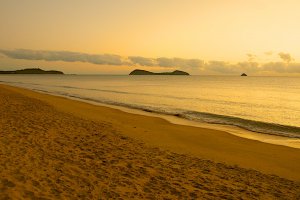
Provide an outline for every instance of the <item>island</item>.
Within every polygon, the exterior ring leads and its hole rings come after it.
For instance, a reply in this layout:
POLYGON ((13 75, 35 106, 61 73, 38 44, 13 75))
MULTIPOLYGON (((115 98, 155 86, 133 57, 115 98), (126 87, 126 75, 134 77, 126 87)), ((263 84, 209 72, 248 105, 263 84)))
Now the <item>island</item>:
POLYGON ((241 76, 247 76, 247 74, 243 73, 242 72, 241 76))
POLYGON ((191 75, 188 73, 183 71, 177 70, 176 70, 172 72, 164 72, 156 73, 144 70, 136 69, 132 71, 132 73, 131 71, 129 75, 191 75))
POLYGON ((0 71, 0 74, 64 74, 63 72, 54 70, 48 70, 50 71, 43 70, 39 68, 26 68, 28 69, 24 69, 12 71, 0 71))

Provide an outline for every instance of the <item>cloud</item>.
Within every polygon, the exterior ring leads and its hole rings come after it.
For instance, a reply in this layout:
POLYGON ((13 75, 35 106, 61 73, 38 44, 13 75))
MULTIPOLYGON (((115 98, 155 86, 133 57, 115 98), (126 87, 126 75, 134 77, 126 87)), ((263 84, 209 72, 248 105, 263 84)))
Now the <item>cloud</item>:
POLYGON ((266 56, 271 56, 273 53, 273 51, 268 51, 264 53, 266 56))
MULTIPOLYGON (((270 74, 279 73, 283 74, 294 73, 300 73, 300 63, 296 63, 292 62, 294 60, 289 53, 284 53, 280 52, 282 53, 278 53, 279 57, 283 60, 280 62, 270 62, 262 63, 254 62, 255 58, 257 58, 257 56, 253 54, 247 54, 248 60, 243 62, 233 63, 222 61, 212 61, 206 62, 202 69, 201 68, 202 73, 206 73, 227 74, 237 74, 241 73, 260 74, 266 74, 264 73, 270 74)), ((271 55, 274 53, 272 52, 265 52, 266 55, 271 55)))
POLYGON ((195 59, 187 59, 177 58, 173 58, 159 57, 161 58, 157 58, 156 60, 158 64, 158 66, 165 67, 172 67, 189 68, 193 68, 202 67, 204 63, 204 61, 203 60, 195 59))
POLYGON ((249 62, 253 62, 256 58, 257 56, 253 54, 249 53, 247 54, 248 60, 249 62))
POLYGON ((208 71, 222 73, 229 74, 234 73, 236 72, 236 68, 234 66, 227 62, 221 61, 209 61, 208 64, 207 62, 203 68, 204 71, 208 71))
POLYGON ((262 65, 261 70, 266 71, 277 72, 282 73, 286 71, 286 63, 280 62, 268 62, 270 63, 266 63, 262 65))
POLYGON ((202 73, 206 73, 227 74, 234 74, 247 73, 251 74, 274 73, 288 74, 295 73, 300 73, 300 63, 288 63, 288 64, 284 62, 271 62, 260 64, 256 62, 250 62, 246 61, 244 62, 240 62, 233 64, 228 62, 220 61, 208 61, 202 69, 202 73))
POLYGON ((263 64, 262 69, 264 71, 274 72, 283 73, 300 73, 300 63, 289 63, 289 64, 282 62, 268 62, 270 63, 263 64))
POLYGON ((281 52, 277 54, 279 55, 279 56, 284 62, 288 63, 292 61, 293 59, 289 53, 285 53, 281 52))
POLYGON ((289 65, 286 69, 287 73, 300 73, 300 63, 293 63, 289 64, 289 65))
POLYGON ((157 58, 158 65, 164 67, 171 67, 175 65, 175 64, 172 58, 168 58, 162 57, 161 58, 157 58))
POLYGON ((127 58, 134 64, 137 64, 143 66, 155 66, 156 64, 156 63, 155 59, 142 57, 138 56, 131 56, 127 58))
POLYGON ((123 63, 121 56, 117 55, 109 54, 90 54, 74 52, 62 51, 42 51, 23 49, 17 49, 15 50, 0 50, 0 52, 8 57, 16 59, 35 60, 55 61, 76 62, 86 62, 96 64, 105 65, 122 65, 123 63))
POLYGON ((233 64, 228 62, 220 61, 208 61, 210 62, 206 63, 203 69, 205 71, 214 72, 224 74, 237 74, 245 72, 250 73, 254 73, 258 71, 259 71, 259 63, 255 62, 250 62, 246 61, 244 62, 240 62, 233 64))
POLYGON ((255 62, 240 62, 236 64, 235 67, 236 68, 237 68, 239 72, 243 72, 254 73, 260 70, 260 68, 259 63, 255 62))
POLYGON ((248 58, 248 61, 233 63, 222 61, 213 60, 204 62, 203 60, 197 59, 169 58, 166 57, 152 58, 137 56, 122 57, 118 55, 110 54, 89 54, 76 52, 62 51, 42 51, 24 49, 8 50, 0 50, 0 54, 14 59, 37 60, 53 61, 76 62, 84 62, 99 65, 125 66, 136 65, 142 66, 147 69, 147 67, 152 67, 170 68, 169 70, 179 69, 181 70, 185 70, 194 74, 234 74, 247 73, 251 74, 272 73, 300 73, 300 63, 291 62, 294 60, 289 53, 277 53, 282 60, 281 62, 271 62, 263 63, 253 62, 258 57, 253 54, 247 54, 248 58))
POLYGON ((76 62, 86 62, 94 64, 103 65, 129 65, 152 66, 166 67, 189 68, 195 68, 199 67, 205 63, 201 60, 197 59, 168 58, 149 58, 138 56, 130 56, 127 58, 123 58, 119 55, 107 54, 89 54, 76 52, 62 51, 54 51, 32 50, 25 49, 7 50, 1 50, 0 48, 0 53, 6 56, 14 59, 37 60, 53 61, 76 62))

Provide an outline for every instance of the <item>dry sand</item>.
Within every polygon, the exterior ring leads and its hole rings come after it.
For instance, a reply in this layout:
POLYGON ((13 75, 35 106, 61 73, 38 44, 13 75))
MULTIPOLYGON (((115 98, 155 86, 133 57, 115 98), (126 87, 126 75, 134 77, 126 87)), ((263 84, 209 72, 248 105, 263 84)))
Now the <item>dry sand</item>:
POLYGON ((172 124, 163 119, 126 113, 115 109, 97 106, 53 96, 37 93, 23 89, 0 85, 0 199, 105 199, 109 198, 118 199, 266 199, 300 199, 300 150, 288 147, 263 143, 239 137, 220 131, 172 124))

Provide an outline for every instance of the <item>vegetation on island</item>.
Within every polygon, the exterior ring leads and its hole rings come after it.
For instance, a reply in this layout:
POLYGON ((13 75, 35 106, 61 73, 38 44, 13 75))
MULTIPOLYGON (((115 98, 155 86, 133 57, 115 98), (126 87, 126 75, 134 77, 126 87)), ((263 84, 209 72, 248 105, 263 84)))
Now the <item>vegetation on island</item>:
POLYGON ((63 72, 54 70, 48 70, 48 71, 40 69, 41 68, 27 68, 29 69, 25 69, 10 71, 0 71, 0 74, 64 74, 63 72))
POLYGON ((156 73, 144 70, 136 69, 132 71, 129 75, 191 75, 188 73, 183 71, 177 70, 176 70, 172 72, 164 72, 156 73))

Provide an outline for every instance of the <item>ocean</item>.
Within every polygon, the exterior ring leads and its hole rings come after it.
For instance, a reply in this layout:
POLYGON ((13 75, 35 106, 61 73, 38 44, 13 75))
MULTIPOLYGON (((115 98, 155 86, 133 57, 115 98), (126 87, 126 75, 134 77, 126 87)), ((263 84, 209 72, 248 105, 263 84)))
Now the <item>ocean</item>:
POLYGON ((120 106, 157 113, 171 115, 195 121, 217 124, 233 125, 241 128, 260 133, 278 135, 293 138, 300 138, 300 77, 263 77, 217 76, 138 76, 116 75, 0 75, 0 82, 7 84, 63 96, 76 98, 82 100, 120 106))

